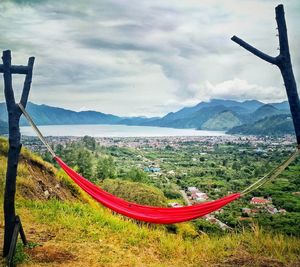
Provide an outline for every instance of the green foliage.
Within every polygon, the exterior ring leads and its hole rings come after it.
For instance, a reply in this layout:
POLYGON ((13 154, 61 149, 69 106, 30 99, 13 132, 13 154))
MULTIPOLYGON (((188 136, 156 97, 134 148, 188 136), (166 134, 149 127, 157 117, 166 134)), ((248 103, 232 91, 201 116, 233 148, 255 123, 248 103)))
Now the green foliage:
POLYGON ((101 156, 97 162, 95 175, 96 179, 102 180, 104 179, 115 178, 116 174, 116 170, 114 161, 112 156, 101 156))
POLYGON ((184 239, 194 239, 200 236, 199 235, 199 234, 192 223, 187 222, 187 223, 174 224, 166 225, 166 230, 170 233, 181 235, 183 238, 184 239))
POLYGON ((244 125, 234 127, 228 131, 228 133, 233 134, 257 135, 261 135, 278 136, 286 134, 294 134, 294 129, 292 121, 290 115, 284 114, 279 114, 281 115, 277 115, 264 118, 251 124, 242 124, 244 125))
POLYGON ((83 143, 86 148, 92 151, 94 151, 96 148, 96 143, 95 138, 88 136, 84 136, 82 140, 83 143))
POLYGON ((195 226, 197 231, 201 232, 199 233, 216 234, 222 234, 223 232, 223 230, 218 226, 210 222, 203 219, 197 219, 199 220, 195 220, 194 223, 195 226))
POLYGON ((13 264, 16 265, 24 263, 28 261, 29 260, 29 256, 25 253, 23 243, 19 242, 17 242, 15 254, 13 260, 13 264))
POLYGON ((146 205, 159 206, 167 206, 167 200, 164 196, 162 192, 158 189, 151 186, 140 183, 132 182, 124 180, 116 179, 110 180, 112 179, 105 179, 101 186, 104 190, 109 192, 114 195, 127 200, 133 202, 146 205))
POLYGON ((171 188, 167 188, 163 189, 163 192, 166 198, 173 199, 178 199, 182 198, 182 196, 178 190, 171 188))
POLYGON ((92 158, 91 153, 87 150, 83 149, 79 151, 77 155, 77 162, 78 172, 82 175, 88 179, 92 179, 92 173, 93 175, 92 169, 93 167, 92 162, 92 158))
POLYGON ((127 177, 134 182, 145 182, 147 181, 147 177, 146 173, 142 170, 137 168, 131 168, 127 174, 127 177))
POLYGON ((300 230, 300 213, 298 212, 294 212, 292 213, 288 213, 284 215, 276 214, 277 215, 265 214, 257 217, 257 219, 258 223, 265 229, 271 232, 281 232, 286 234, 295 236, 299 236, 300 230))
POLYGON ((0 154, 5 155, 7 155, 8 151, 8 140, 5 138, 0 136, 0 154))
POLYGON ((242 124, 240 119, 238 118, 236 114, 235 114, 231 111, 224 111, 217 114, 208 120, 203 124, 202 123, 201 129, 208 130, 221 130, 221 131, 230 129, 234 127, 242 124))

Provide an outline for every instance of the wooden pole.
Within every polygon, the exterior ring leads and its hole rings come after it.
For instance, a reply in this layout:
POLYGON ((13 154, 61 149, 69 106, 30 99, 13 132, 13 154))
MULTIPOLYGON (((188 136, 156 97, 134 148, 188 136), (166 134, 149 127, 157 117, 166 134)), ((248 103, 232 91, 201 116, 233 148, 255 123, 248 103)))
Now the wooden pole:
POLYGON ((19 107, 16 103, 12 83, 12 74, 26 74, 25 80, 22 93, 21 102, 23 106, 26 106, 30 89, 32 77, 32 72, 34 61, 33 57, 29 58, 27 66, 11 66, 11 50, 5 50, 2 56, 3 65, 0 65, 0 72, 3 72, 4 82, 4 92, 8 114, 9 134, 9 144, 7 165, 6 180, 4 198, 4 210, 5 228, 4 235, 3 256, 5 257, 8 255, 15 227, 16 221, 15 203, 16 183, 17 172, 20 150, 21 152, 21 137, 19 125, 20 117, 22 113, 19 107))
POLYGON ((286 24, 283 5, 282 4, 275 7, 276 19, 279 39, 280 51, 279 55, 275 57, 270 56, 264 53, 252 46, 247 43, 241 39, 235 36, 230 39, 235 42, 253 54, 269 63, 276 65, 280 69, 284 82, 292 116, 295 130, 297 143, 300 149, 300 103, 295 78, 293 72, 292 65, 289 48, 286 24))

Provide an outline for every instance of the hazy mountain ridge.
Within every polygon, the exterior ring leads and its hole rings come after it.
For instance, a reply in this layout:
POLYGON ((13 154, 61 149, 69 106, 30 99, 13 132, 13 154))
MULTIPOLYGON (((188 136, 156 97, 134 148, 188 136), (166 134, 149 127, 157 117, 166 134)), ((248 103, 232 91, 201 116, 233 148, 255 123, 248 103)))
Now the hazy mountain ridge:
MULTIPOLYGON (((162 117, 154 117, 150 118, 140 117, 122 117, 95 111, 84 111, 78 112, 62 108, 45 105, 39 105, 28 102, 27 109, 34 121, 39 125, 62 125, 85 124, 110 124, 166 127, 177 128, 189 128, 211 130, 234 130, 228 132, 235 133, 247 134, 251 132, 248 128, 257 122, 262 120, 261 124, 269 122, 263 119, 279 115, 290 115, 288 102, 266 104, 256 100, 251 100, 240 102, 233 100, 212 99, 210 102, 201 102, 194 106, 190 107, 185 107, 175 112, 171 112, 162 117)), ((0 120, 7 121, 7 115, 5 103, 0 103, 0 120)), ((21 118, 21 125, 28 125, 24 118, 21 118)), ((285 132, 283 128, 279 124, 275 123, 281 129, 280 132, 285 132)), ((290 133, 290 126, 288 126, 286 133, 290 133)), ((264 126, 260 126, 262 129, 268 127, 268 125, 264 126)), ((282 120, 283 117, 279 116, 278 119, 282 120)))
POLYGON ((288 112, 290 111, 280 110, 272 105, 271 104, 267 104, 260 107, 251 114, 250 120, 253 121, 257 121, 266 117, 274 116, 275 115, 286 114, 290 113, 288 112))
POLYGON ((176 112, 169 113, 164 117, 144 123, 141 125, 150 126, 168 127, 179 128, 194 128, 198 129, 223 130, 227 130, 233 127, 248 123, 257 121, 266 117, 282 114, 289 114, 288 106, 288 102, 265 104, 256 100, 250 100, 242 102, 231 100, 226 100, 214 99, 209 102, 202 102, 192 107, 184 108, 176 112), (229 112, 225 117, 223 112, 229 112))
MULTIPOLYGON (((43 105, 39 105, 29 102, 26 108, 37 125, 62 125, 85 124, 117 124, 138 125, 141 121, 143 122, 148 120, 147 118, 139 117, 133 117, 129 118, 121 117, 110 114, 106 114, 101 112, 93 111, 82 111, 78 112, 58 107, 54 107, 42 104, 43 105)), ((6 108, 4 103, 0 103, 0 120, 7 121, 7 113, 6 108)), ((22 125, 28 125, 27 121, 22 117, 20 123, 22 125)))

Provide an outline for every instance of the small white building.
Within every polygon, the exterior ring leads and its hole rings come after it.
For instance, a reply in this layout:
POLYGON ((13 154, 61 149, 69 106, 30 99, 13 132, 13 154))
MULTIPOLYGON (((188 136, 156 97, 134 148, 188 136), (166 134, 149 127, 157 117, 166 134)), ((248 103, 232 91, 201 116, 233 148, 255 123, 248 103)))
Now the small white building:
POLYGON ((192 194, 200 192, 198 188, 196 187, 188 187, 188 191, 192 194))
POLYGON ((209 198, 206 193, 201 192, 198 192, 191 194, 191 198, 196 201, 199 202, 203 202, 207 200, 209 198))
POLYGON ((279 212, 277 208, 275 207, 270 206, 265 209, 271 214, 277 214, 279 212))
POLYGON ((173 203, 168 203, 169 206, 175 208, 182 207, 184 207, 176 202, 171 202, 173 203))

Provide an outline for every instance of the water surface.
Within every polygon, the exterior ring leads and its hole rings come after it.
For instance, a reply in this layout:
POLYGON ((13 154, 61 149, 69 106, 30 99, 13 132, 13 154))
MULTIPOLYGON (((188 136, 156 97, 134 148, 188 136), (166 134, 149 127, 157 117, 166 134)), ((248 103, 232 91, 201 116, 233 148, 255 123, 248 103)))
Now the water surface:
MULTIPOLYGON (((179 129, 160 127, 137 126, 115 125, 48 125, 46 126, 39 126, 40 130, 44 136, 76 136, 78 137, 87 135, 95 137, 153 137, 176 136, 222 136, 227 135, 222 131, 210 131, 190 129, 179 129)), ((21 127, 21 134, 28 136, 35 136, 36 134, 30 126, 25 126, 21 127)))

